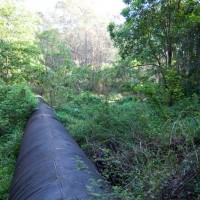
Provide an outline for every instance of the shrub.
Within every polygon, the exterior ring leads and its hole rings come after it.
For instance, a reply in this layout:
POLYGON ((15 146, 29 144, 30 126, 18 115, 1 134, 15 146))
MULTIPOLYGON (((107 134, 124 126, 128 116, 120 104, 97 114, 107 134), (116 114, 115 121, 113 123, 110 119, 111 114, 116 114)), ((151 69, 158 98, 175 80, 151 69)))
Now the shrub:
POLYGON ((19 150, 22 133, 28 117, 31 113, 36 107, 38 103, 37 99, 31 91, 29 87, 24 84, 6 85, 1 81, 0 90, 0 183, 4 183, 0 185, 0 200, 4 200, 8 199, 8 193, 12 178, 12 175, 14 171, 15 164, 19 150))
POLYGON ((25 124, 27 119, 30 114, 36 107, 38 103, 38 100, 37 100, 32 92, 29 87, 24 84, 21 84, 7 85, 4 84, 0 86, 0 135, 2 135, 11 131, 17 126, 23 127, 25 124))
POLYGON ((0 184, 0 199, 4 200, 8 199, 9 188, 10 188, 11 183, 17 157, 19 150, 21 140, 22 132, 20 129, 17 129, 13 131, 12 134, 7 134, 3 136, 0 137, 0 182, 4 184, 0 184))
MULTIPOLYGON (((103 96, 97 97, 91 93, 83 91, 79 94, 74 95, 68 103, 59 107, 58 114, 75 139, 93 161, 102 175, 106 178, 113 188, 113 194, 121 199, 157 199, 158 195, 165 194, 165 189, 173 184, 173 176, 176 172, 177 168, 184 160, 188 154, 195 151, 199 146, 200 114, 197 96, 180 100, 171 107, 160 104, 159 108, 155 102, 143 101, 138 101, 133 97, 127 97, 115 100, 108 99, 112 96, 103 96)), ((198 174, 195 173, 193 181, 197 180, 198 174)), ((198 191, 193 194, 198 195, 198 191)), ((188 192, 191 187, 188 186, 188 192)), ((191 191, 196 190, 193 187, 191 191)))

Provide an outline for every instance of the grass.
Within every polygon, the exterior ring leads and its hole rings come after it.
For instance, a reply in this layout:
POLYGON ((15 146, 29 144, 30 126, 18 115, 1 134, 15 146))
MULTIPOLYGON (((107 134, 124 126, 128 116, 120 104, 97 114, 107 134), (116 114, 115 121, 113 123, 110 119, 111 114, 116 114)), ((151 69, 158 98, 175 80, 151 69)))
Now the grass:
POLYGON ((14 84, 10 85, 6 84, 2 84, 0 87, 1 91, 0 92, 0 200, 4 200, 8 199, 8 195, 15 167, 15 165, 19 151, 21 140, 25 126, 27 120, 32 111, 37 107, 38 101, 35 96, 27 85, 23 84, 14 84))
MULTIPOLYGON (((198 189, 200 185, 200 171, 199 165, 200 153, 199 149, 200 145, 200 108, 198 98, 194 96, 180 100, 171 107, 161 105, 157 106, 155 101, 153 102, 149 100, 141 101, 132 94, 126 95, 115 93, 109 88, 109 92, 99 93, 79 88, 78 92, 63 86, 54 98, 54 107, 59 118, 71 133, 74 138, 94 163, 99 171, 112 187, 113 191, 110 197, 116 196, 123 200, 133 199, 196 199, 200 198, 200 190, 198 189)), ((0 107, 5 114, 9 114, 6 119, 0 118, 0 130, 4 131, 0 139, 0 157, 1 161, 0 176, 0 182, 5 184, 0 185, 0 199, 6 200, 7 198, 16 159, 19 148, 20 140, 26 119, 37 103, 34 98, 34 94, 24 91, 23 86, 15 86, 18 88, 11 87, 5 91, 15 90, 0 97, 2 106, 5 101, 7 106, 0 107), (17 129, 13 126, 13 121, 17 118, 19 118, 17 129), (21 103, 15 103, 14 99, 21 103), (4 127, 12 127, 5 130, 4 127)))
POLYGON ((121 199, 158 199, 162 197, 164 199, 169 199, 173 197, 178 198, 181 193, 181 198, 188 198, 189 193, 191 198, 195 199, 199 196, 199 192, 196 186, 200 183, 198 180, 199 173, 198 160, 196 156, 191 156, 198 150, 200 143, 200 109, 199 104, 196 98, 184 99, 179 102, 172 107, 162 106, 162 113, 159 108, 149 102, 143 102, 135 100, 133 96, 125 97, 117 95, 106 96, 105 99, 103 95, 99 96, 89 92, 82 92, 73 96, 65 103, 55 108, 60 119, 69 130, 75 139, 95 164, 102 175, 112 185, 113 193, 121 199), (183 173, 188 168, 193 177, 188 177, 189 175, 183 173), (174 185, 176 181, 182 182, 184 186, 174 185), (195 183, 193 186, 189 185, 189 181, 195 183), (176 189, 181 192, 173 194, 176 189), (188 163, 192 162, 192 168, 188 163))
POLYGON ((11 134, 7 134, 5 135, 0 138, 0 184, 0 199, 4 200, 8 199, 9 188, 10 188, 11 183, 16 161, 19 151, 20 144, 23 131, 19 129, 15 129, 11 134))

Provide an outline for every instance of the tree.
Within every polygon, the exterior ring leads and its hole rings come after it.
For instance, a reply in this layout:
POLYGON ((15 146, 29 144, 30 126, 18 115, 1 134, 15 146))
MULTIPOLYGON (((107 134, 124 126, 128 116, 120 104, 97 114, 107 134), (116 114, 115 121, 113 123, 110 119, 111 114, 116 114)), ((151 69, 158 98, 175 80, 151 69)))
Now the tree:
MULTIPOLYGON (((124 59, 130 57, 137 60, 140 65, 157 67, 156 72, 159 73, 160 82, 162 82, 164 87, 169 91, 169 85, 171 84, 166 81, 171 79, 166 77, 170 74, 166 70, 174 70, 185 79, 192 77, 192 81, 197 85, 200 79, 199 73, 200 63, 196 63, 200 58, 199 52, 200 46, 199 42, 200 12, 200 2, 196 0, 123 0, 128 5, 122 12, 122 14, 125 18, 125 23, 119 26, 115 25, 114 23, 110 23, 109 27, 110 35, 119 49, 121 57, 124 59)), ((170 89, 169 100, 171 106, 172 103, 173 93, 170 89)))
POLYGON ((8 82, 19 82, 24 81, 31 82, 37 75, 37 73, 32 73, 38 71, 38 72, 42 70, 42 67, 39 60, 41 55, 39 49, 36 44, 35 39, 35 34, 37 30, 37 18, 34 16, 28 13, 24 10, 20 8, 19 2, 12 0, 5 0, 1 1, 0 12, 0 67, 1 69, 0 74, 1 78, 8 82))
POLYGON ((52 14, 51 23, 53 28, 59 29, 62 38, 66 38, 65 39, 71 52, 72 58, 75 64, 79 66, 85 66, 92 65, 95 67, 99 67, 103 64, 113 62, 115 54, 115 50, 112 42, 106 29, 107 24, 109 19, 99 19, 92 10, 87 7, 82 1, 78 0, 64 0, 66 1, 61 1, 57 3, 54 13, 52 14))
POLYGON ((62 39, 61 40, 61 36, 58 30, 54 29, 49 29, 51 30, 45 30, 38 35, 39 41, 39 45, 41 49, 44 56, 44 65, 49 68, 53 70, 55 70, 59 68, 70 68, 72 64, 71 58, 69 50, 67 46, 66 40, 62 39))
POLYGON ((41 89, 40 93, 45 93, 48 97, 51 104, 55 104, 54 100, 55 100, 56 95, 64 88, 67 80, 67 75, 69 72, 72 66, 72 62, 70 53, 67 42, 63 37, 63 40, 59 31, 55 29, 46 29, 48 30, 43 30, 38 36, 39 42, 39 46, 43 55, 43 64, 45 67, 45 73, 41 74, 41 80, 42 84, 40 89, 41 89))

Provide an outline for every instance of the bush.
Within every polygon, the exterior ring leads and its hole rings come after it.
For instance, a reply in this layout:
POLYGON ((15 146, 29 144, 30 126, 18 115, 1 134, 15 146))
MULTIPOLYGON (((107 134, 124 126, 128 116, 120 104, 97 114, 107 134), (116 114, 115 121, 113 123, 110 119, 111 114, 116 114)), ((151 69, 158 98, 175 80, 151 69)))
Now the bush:
POLYGON ((0 199, 4 200, 8 199, 9 188, 10 188, 11 183, 17 157, 19 150, 22 135, 22 131, 20 129, 16 129, 16 130, 11 133, 13 134, 8 134, 0 137, 0 182, 4 184, 0 184, 0 199))
MULTIPOLYGON (((121 199, 156 199, 161 194, 165 193, 164 189, 174 183, 170 181, 176 172, 178 166, 183 162, 186 156, 197 149, 200 144, 199 134, 200 126, 200 116, 198 100, 196 96, 189 98, 180 100, 171 107, 160 104, 159 108, 154 102, 144 101, 138 101, 133 97, 127 97, 119 99, 110 99, 111 95, 98 97, 91 93, 82 91, 80 94, 73 95, 69 102, 64 105, 59 105, 58 114, 75 139, 98 168, 99 172, 106 178, 113 188, 113 194, 121 199)), ((192 181, 196 181, 198 173, 196 174, 192 181)), ((193 187, 190 191, 194 191, 193 187)))
POLYGON ((24 84, 6 85, 4 84, 0 86, 0 135, 2 135, 11 131, 17 126, 24 127, 25 124, 27 119, 30 114, 36 107, 38 103, 38 100, 37 100, 32 92, 29 87, 24 84))
POLYGON ((31 91, 29 87, 24 84, 6 85, 1 81, 0 90, 0 183, 4 183, 0 185, 0 200, 4 200, 8 199, 8 194, 15 166, 15 163, 18 155, 20 144, 21 139, 23 132, 24 127, 26 123, 27 119, 31 113, 36 107, 38 103, 38 101, 34 94, 31 91))

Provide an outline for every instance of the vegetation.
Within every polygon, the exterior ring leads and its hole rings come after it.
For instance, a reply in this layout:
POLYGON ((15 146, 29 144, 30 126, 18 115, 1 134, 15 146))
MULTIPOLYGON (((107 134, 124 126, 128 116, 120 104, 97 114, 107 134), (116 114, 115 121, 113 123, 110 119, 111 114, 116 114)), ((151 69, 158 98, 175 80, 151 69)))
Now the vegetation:
POLYGON ((11 182, 15 164, 19 151, 20 144, 22 135, 24 130, 27 119, 32 111, 37 107, 38 101, 33 94, 30 89, 24 84, 15 84, 9 85, 1 82, 0 91, 0 148, 0 183, 1 181, 0 188, 0 199, 7 199, 9 189, 11 182))
POLYGON ((0 183, 6 183, 0 185, 0 199, 7 199, 9 188, 22 134, 27 118, 37 105, 37 101, 32 91, 41 94, 55 110, 59 118, 111 186, 113 195, 120 199, 200 199, 200 169, 199 165, 200 153, 200 79, 199 75, 200 45, 200 4, 198 0, 124 0, 127 6, 122 12, 126 22, 120 25, 113 23, 108 24, 108 30, 116 48, 119 52, 120 58, 115 61, 113 54, 116 50, 103 27, 104 21, 99 28, 96 17, 85 6, 80 4, 81 9, 76 7, 70 0, 57 3, 56 9, 64 11, 62 16, 53 16, 50 21, 44 16, 40 16, 40 21, 19 7, 19 2, 8 0, 1 1, 0 16, 0 116, 0 183), (26 25, 35 28, 25 30, 22 22, 25 18, 26 15, 26 25), (69 27, 67 22, 71 23, 69 27))
POLYGON ((95 73, 95 88, 92 88, 91 80, 84 79, 86 72, 89 76, 92 72, 86 66, 86 70, 80 69, 73 79, 69 81, 69 88, 57 95, 58 100, 55 108, 60 119, 72 134, 75 139, 93 161, 102 174, 113 187, 114 192, 122 199, 146 199, 157 199, 161 198, 166 199, 178 198, 180 197, 197 199, 199 194, 198 192, 199 182, 198 162, 199 156, 198 150, 199 146, 200 115, 199 100, 196 95, 182 99, 170 107, 165 103, 167 95, 159 96, 152 85, 142 90, 152 91, 146 100, 142 100, 141 95, 138 90, 127 93, 124 81, 122 81, 124 85, 119 85, 118 75, 120 68, 112 68, 99 71, 95 73), (79 88, 73 87, 74 80, 78 80, 82 83, 79 88), (101 80, 106 84, 102 90, 101 80), (77 78, 83 76, 83 80, 77 78), (105 73, 109 76, 105 78, 105 73), (64 98, 66 102, 60 100, 64 98))

